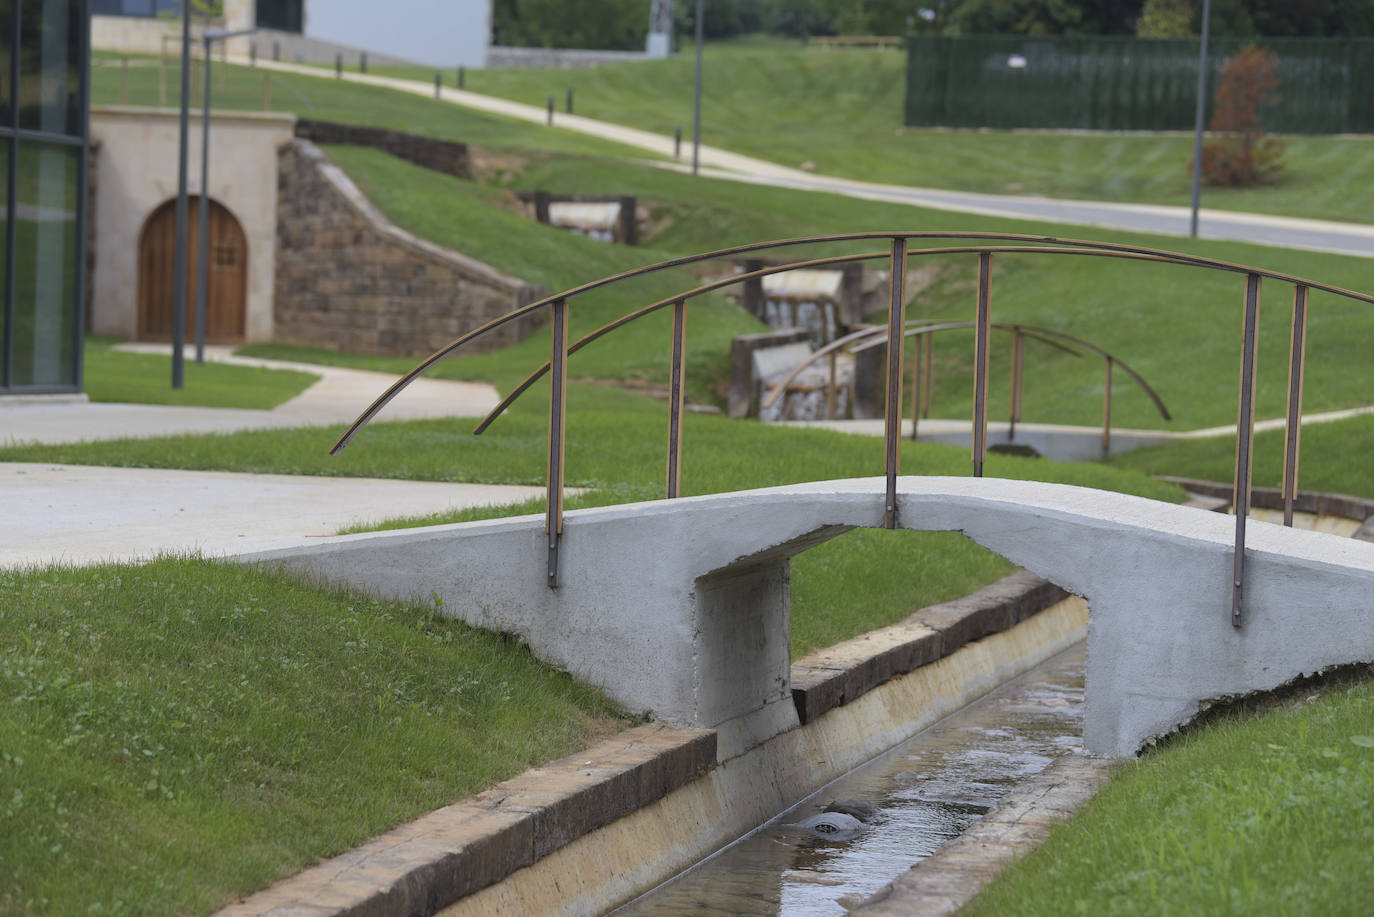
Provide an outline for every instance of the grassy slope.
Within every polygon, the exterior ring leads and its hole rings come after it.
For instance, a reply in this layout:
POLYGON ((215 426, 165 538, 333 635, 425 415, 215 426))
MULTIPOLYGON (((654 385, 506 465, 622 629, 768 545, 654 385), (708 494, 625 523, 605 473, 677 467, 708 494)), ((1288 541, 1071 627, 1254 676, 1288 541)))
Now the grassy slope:
MULTIPOLYGON (((1187 205, 1190 193, 1191 137, 1100 134, 1068 135, 903 129, 905 54, 855 51, 820 52, 789 43, 750 41, 707 45, 704 62, 703 142, 796 167, 811 161, 818 172, 891 183, 998 193, 1030 193, 1062 197, 1187 205)), ((684 53, 670 60, 604 66, 585 70, 489 70, 468 72, 467 88, 543 107, 550 93, 562 104, 567 86, 574 86, 576 113, 671 135, 674 125, 692 126, 693 56, 684 53)), ((1367 139, 1289 136, 1284 175, 1276 185, 1255 189, 1207 189, 1203 205, 1210 207, 1362 222, 1373 220, 1365 197, 1348 190, 1374 185, 1374 143, 1367 139)), ((405 74, 429 82, 433 71, 411 71, 405 74)))
MULTIPOLYGON (((509 198, 498 188, 435 175, 369 150, 332 148, 333 155, 394 221, 418 234, 559 289, 678 254, 761 240, 831 232, 906 229, 965 231, 995 229, 1024 233, 1090 237, 1161 247, 1285 271, 1358 290, 1374 291, 1374 261, 1240 244, 1165 238, 978 217, 696 178, 604 160, 551 157, 527 164, 516 185, 565 191, 634 193, 650 205, 661 230, 642 249, 623 249, 537 225, 507 209, 509 198)), ((1118 355, 1156 387, 1176 418, 1167 425, 1121 372, 1114 379, 1113 419, 1118 426, 1187 429, 1234 422, 1243 278, 1231 274, 1102 259, 998 256, 992 298, 994 320, 1042 325, 1084 338, 1118 355)), ((1374 308, 1325 294, 1312 294, 1305 407, 1313 411, 1361 405, 1369 398, 1359 374, 1374 327, 1374 308)), ((1027 347, 1024 420, 1097 425, 1101 418, 1102 366, 1097 359, 1079 359, 1032 343, 1027 347)), ((632 324, 572 357, 573 376, 666 378, 667 315, 632 324)), ((727 338, 759 326, 718 297, 692 307, 689 319, 689 385, 722 373, 727 338)), ((1258 416, 1281 416, 1286 385, 1287 288, 1269 283, 1262 315, 1258 416)), ((909 317, 972 319, 976 260, 972 255, 939 258, 931 285, 912 301, 909 317)), ((953 331, 938 338, 934 416, 968 416, 971 410, 972 335, 953 331)), ((573 301, 574 334, 694 283, 677 271, 573 301)), ((503 387, 546 360, 547 340, 540 334, 496 355, 448 361, 432 371, 439 376, 493 379, 503 387)), ((993 339, 991 416, 1006 416, 1009 354, 1004 338, 993 339)), ((401 372, 413 363, 397 360, 382 365, 401 372)), ((844 250, 876 250, 884 246, 872 243, 844 250)))
POLYGON ((575 751, 618 725, 613 709, 596 692, 535 661, 527 650, 501 637, 439 619, 428 609, 309 587, 283 577, 195 559, 165 559, 145 565, 0 573, 0 825, 0 912, 59 915, 203 913, 424 813, 545 760, 575 751))
POLYGON ((1123 766, 1106 788, 1072 821, 1055 829, 1045 844, 1012 867, 964 911, 972 917, 1087 914, 1154 915, 1165 913, 1273 915, 1357 915, 1369 913, 1370 851, 1374 843, 1374 681, 1365 680, 1259 719, 1235 718, 1176 740, 1164 751, 1123 766))
MULTIPOLYGON (((300 117, 412 132, 441 139, 499 149, 514 148, 585 155, 651 157, 646 153, 596 138, 564 131, 549 131, 537 125, 460 108, 453 105, 386 89, 341 82, 331 78, 275 73, 216 62, 213 69, 212 106, 217 109, 263 111, 263 80, 271 78, 270 110, 293 113, 300 117)), ((128 104, 150 106, 159 104, 157 57, 130 55, 128 104)), ((121 72, 118 56, 96 55, 92 70, 91 103, 96 106, 121 104, 121 72)), ((180 70, 173 61, 168 67, 168 106, 177 106, 180 70)), ((193 76, 192 109, 199 109, 199 75, 193 76)))
MULTIPOLYGON (((1342 493, 1374 498, 1374 481, 1368 458, 1374 448, 1374 417, 1362 416, 1346 420, 1304 426, 1301 440, 1300 489, 1332 493, 1342 493)), ((1166 444, 1121 455, 1110 461, 1113 466, 1134 469, 1152 475, 1174 475, 1216 481, 1230 481, 1234 475, 1235 441, 1234 435, 1166 444)), ((1283 466, 1284 430, 1275 430, 1255 435, 1253 482, 1255 486, 1280 487, 1283 466)))
POLYGON ((91 401, 259 409, 268 410, 299 394, 320 377, 311 373, 213 363, 197 364, 191 359, 185 362, 185 387, 178 390, 170 387, 170 357, 112 351, 110 339, 87 335, 84 353, 84 389, 91 401))

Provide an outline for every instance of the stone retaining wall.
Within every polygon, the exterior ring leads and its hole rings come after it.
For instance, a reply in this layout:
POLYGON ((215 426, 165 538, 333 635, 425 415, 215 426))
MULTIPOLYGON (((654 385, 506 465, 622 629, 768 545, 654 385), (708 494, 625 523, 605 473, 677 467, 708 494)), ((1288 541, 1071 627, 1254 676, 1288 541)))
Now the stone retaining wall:
POLYGON ((296 122, 295 135, 317 144, 349 144, 375 148, 414 164, 465 179, 472 178, 467 144, 445 141, 404 132, 315 120, 301 119, 296 122))
MULTIPOLYGON (((393 225, 372 206, 348 177, 311 142, 297 138, 280 151, 275 318, 276 340, 363 354, 417 356, 429 354, 465 332, 546 295, 546 291, 478 261, 420 239, 393 225)), ((544 320, 542 314, 517 319, 472 342, 468 353, 503 348, 525 337, 544 320)))

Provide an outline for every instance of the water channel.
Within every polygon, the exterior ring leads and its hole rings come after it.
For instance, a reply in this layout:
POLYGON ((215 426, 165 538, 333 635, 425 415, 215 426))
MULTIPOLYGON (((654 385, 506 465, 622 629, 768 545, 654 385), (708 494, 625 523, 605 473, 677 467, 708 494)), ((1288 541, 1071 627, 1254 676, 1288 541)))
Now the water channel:
POLYGON ((729 847, 613 913, 617 917, 696 915, 727 917, 815 917, 841 915, 963 831, 1023 779, 1041 772, 1055 758, 1081 749, 1085 655, 1081 643, 1006 684, 830 784, 729 847), (833 814, 817 820, 827 805, 842 800, 841 806, 863 816, 866 824, 833 814))

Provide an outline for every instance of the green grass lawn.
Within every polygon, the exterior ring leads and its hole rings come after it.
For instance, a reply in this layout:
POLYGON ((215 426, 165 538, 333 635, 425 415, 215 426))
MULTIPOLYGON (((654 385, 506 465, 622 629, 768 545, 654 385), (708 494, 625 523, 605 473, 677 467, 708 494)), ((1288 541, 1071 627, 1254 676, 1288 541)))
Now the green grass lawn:
POLYGON ((1045 844, 1012 867, 960 914, 972 915, 1156 915, 1160 914, 1333 915, 1368 914, 1374 821, 1374 668, 1365 666, 1364 681, 1339 684, 1317 699, 1305 699, 1261 718, 1237 716, 1175 739, 1164 749, 1122 766, 1098 796, 1073 820, 1055 829, 1045 844))
MULTIPOLYGON (((1374 448, 1374 416, 1361 416, 1335 422, 1305 425, 1302 430, 1299 475, 1299 489, 1330 493, 1343 493, 1374 499, 1374 479, 1368 458, 1374 448)), ((1224 436, 1175 442, 1127 453, 1113 458, 1110 463, 1115 467, 1128 468, 1152 475, 1172 475, 1214 481, 1230 482, 1234 476, 1235 436, 1224 436)), ((1255 486, 1282 487, 1284 430, 1274 430, 1257 434, 1255 438, 1253 480, 1255 486)))
MULTIPOLYGON (((787 41, 749 40, 706 45, 703 70, 703 142, 793 167, 812 162, 817 172, 887 183, 971 191, 1185 205, 1191 200, 1191 135, 1064 134, 904 129, 905 53, 811 50, 787 41)), ((683 125, 690 150, 694 57, 684 52, 669 60, 626 63, 575 70, 520 69, 468 71, 466 88, 542 107, 553 94, 561 112, 568 86, 575 88, 575 113, 672 136, 674 125, 683 125)), ((1374 221, 1366 196, 1349 190, 1374 186, 1374 141, 1364 138, 1289 136, 1283 176, 1273 185, 1250 189, 1207 188, 1203 200, 1206 207, 1362 222, 1374 221)), ((386 71, 431 83, 432 69, 386 71)))
POLYGON ((184 362, 184 387, 178 390, 171 387, 171 356, 112 351, 114 339, 87 335, 84 350, 84 389, 91 401, 270 410, 301 393, 318 379, 318 375, 301 371, 240 366, 211 362, 200 364, 189 358, 184 362))
MULTIPOLYGON (((122 440, 85 444, 1 448, 0 460, 497 483, 543 484, 548 401, 533 393, 481 437, 471 435, 471 421, 435 420, 381 423, 368 428, 337 458, 326 452, 343 427, 122 440)), ((955 534, 853 532, 802 555, 793 562, 793 649, 796 656, 899 619, 920 606, 960 596, 1010 571, 1007 562, 955 534)), ((875 438, 737 422, 716 416, 689 414, 684 419, 683 496, 819 480, 882 474, 882 442, 875 438)), ((569 501, 569 508, 656 499, 662 496, 666 407, 636 395, 603 386, 570 386, 566 459, 568 486, 592 488, 592 493, 569 501)), ((991 455, 987 475, 1071 483, 1168 500, 1180 500, 1182 491, 1138 474, 1091 464, 1073 464, 991 455)), ((964 476, 971 473, 967 451, 953 447, 904 442, 902 472, 964 476)), ((421 525, 543 510, 538 503, 413 521, 421 525)))
MULTIPOLYGON (((502 188, 444 177, 369 149, 333 147, 328 152, 393 221, 416 234, 557 290, 670 257, 750 242, 826 233, 902 229, 968 231, 989 229, 1150 245, 1283 271, 1357 290, 1374 291, 1374 260, 1229 243, 1157 237, 979 217, 705 179, 604 160, 551 156, 526 164, 514 184, 570 192, 633 192, 651 208, 658 231, 640 248, 613 246, 536 224, 512 210, 512 198, 502 188)), ((1041 325, 1089 340, 1125 360, 1157 388, 1176 418, 1167 424, 1119 370, 1114 380, 1113 417, 1117 426, 1190 429, 1235 421, 1243 276, 1116 260, 1041 256, 996 256, 991 304, 995 321, 1041 325)), ((1370 399, 1362 374, 1374 328, 1374 306, 1314 292, 1310 305, 1306 406, 1311 411, 1360 406, 1370 399)), ((1100 360, 1074 357, 1031 342, 1027 348, 1023 420, 1054 423, 1100 424, 1103 380, 1100 360)), ((663 312, 617 331, 571 358, 570 374, 582 378, 667 380, 669 316, 663 312)), ((688 385, 695 400, 719 400, 729 338, 761 326, 715 294, 692 303, 688 319, 688 385)), ((909 317, 970 320, 974 312, 976 256, 913 259, 925 283, 909 307, 909 317)), ((1285 400, 1290 288, 1273 282, 1264 287, 1257 410, 1259 417, 1281 416, 1285 400)), ((637 307, 697 285, 696 277, 674 270, 575 299, 570 307, 574 336, 637 307)), ((971 415, 972 332, 951 332, 937 338, 933 416, 966 417, 971 415)), ((540 333, 498 353, 445 361, 430 372, 439 377, 491 379, 503 390, 547 359, 547 336, 540 333)), ((1010 358, 1007 338, 993 339, 991 416, 1006 417, 1010 358)), ((786 250, 797 257, 886 248, 881 243, 786 250)), ((310 360, 309 352, 266 345, 244 352, 310 360)), ((403 372, 413 360, 364 363, 403 372)), ((315 353, 314 358, 357 362, 315 353)))
MULTIPOLYGON (((263 79, 271 80, 270 110, 312 119, 398 130, 495 149, 518 148, 536 156, 549 151, 598 156, 653 158, 652 154, 597 138, 564 131, 551 131, 539 126, 387 89, 344 82, 328 77, 284 74, 214 61, 212 72, 212 106, 216 109, 263 111, 263 79)), ((105 52, 93 55, 90 102, 95 106, 120 104, 122 99, 120 56, 105 52)), ((128 105, 158 106, 158 57, 130 54, 128 105)), ((179 104, 180 69, 174 57, 167 67, 167 105, 174 108, 179 104)), ((192 109, 200 109, 199 66, 193 72, 192 109)))
POLYGON ((527 649, 506 638, 440 619, 431 609, 320 589, 272 574, 194 559, 164 559, 149 564, 0 572, 0 854, 0 913, 54 915, 204 913, 532 765, 575 751, 626 722, 600 694, 536 661, 527 649))

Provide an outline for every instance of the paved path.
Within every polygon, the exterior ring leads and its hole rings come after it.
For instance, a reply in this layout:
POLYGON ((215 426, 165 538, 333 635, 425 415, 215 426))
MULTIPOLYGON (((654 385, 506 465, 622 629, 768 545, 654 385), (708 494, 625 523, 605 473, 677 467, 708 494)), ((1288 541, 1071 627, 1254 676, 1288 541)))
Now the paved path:
MULTIPOLYGON (((0 505, 5 508, 5 526, 0 535, 0 568, 58 561, 75 564, 144 558, 163 552, 199 551, 214 557, 314 543, 348 525, 472 506, 518 502, 543 493, 538 487, 13 463, 0 463, 0 505)), ((62 442, 332 424, 350 421, 396 378, 382 373, 234 357, 227 348, 210 347, 206 358, 238 364, 298 369, 320 375, 320 380, 295 398, 270 411, 75 402, 0 401, 0 441, 62 442)), ((388 406, 383 419, 482 415, 498 402, 498 394, 489 384, 420 379, 388 406)), ((120 349, 169 353, 167 345, 120 346, 120 349)), ((321 436, 321 452, 331 444, 328 436, 321 436)))
MULTIPOLYGON (((270 411, 157 405, 68 402, 16 399, 14 404, 0 398, 0 444, 39 442, 49 444, 195 433, 225 432, 347 423, 359 414, 397 378, 389 374, 318 365, 235 357, 227 347, 206 347, 207 360, 246 365, 299 370, 320 376, 320 380, 296 397, 270 411)), ((380 420, 418 419, 453 416, 482 417, 500 401, 495 388, 489 384, 420 378, 385 408, 380 420)), ((168 345, 129 344, 116 349, 171 354, 168 345)))
POLYGON ((315 544, 334 535, 344 526, 474 506, 513 503, 544 493, 540 487, 447 483, 19 463, 0 463, 0 505, 5 507, 6 523, 0 533, 0 568, 55 562, 79 565, 153 557, 159 553, 198 551, 212 557, 315 544))
MULTIPOLYGON (((951 191, 867 182, 815 174, 704 145, 698 153, 703 174, 724 179, 803 190, 831 192, 857 198, 994 217, 1042 221, 1180 236, 1188 236, 1190 212, 1186 207, 1088 201, 951 191)), ((1234 211, 1202 209, 1199 220, 1199 234, 1204 237, 1374 258, 1374 225, 1357 224, 1284 217, 1234 211)), ((671 159, 674 142, 671 137, 585 117, 555 113, 554 126, 612 141, 671 159)), ((548 112, 544 108, 444 86, 440 91, 442 101, 528 122, 545 124, 548 112)), ((373 75, 345 72, 341 79, 434 98, 433 83, 373 75)), ((327 70, 306 65, 257 60, 257 67, 318 77, 329 75, 327 70)), ((676 162, 652 163, 670 169, 686 171, 688 167, 676 162)), ((234 62, 248 64, 247 57, 234 62)))

